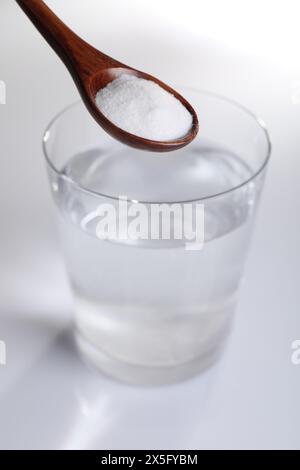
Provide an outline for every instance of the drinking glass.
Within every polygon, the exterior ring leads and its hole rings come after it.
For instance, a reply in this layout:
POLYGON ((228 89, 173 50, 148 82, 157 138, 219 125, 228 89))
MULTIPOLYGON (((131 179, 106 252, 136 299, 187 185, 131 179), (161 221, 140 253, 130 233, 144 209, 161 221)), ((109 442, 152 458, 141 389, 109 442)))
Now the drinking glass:
POLYGON ((199 134, 190 145, 177 151, 163 154, 151 153, 130 148, 112 139, 94 122, 80 102, 62 111, 51 123, 45 133, 43 143, 51 187, 57 210, 59 231, 67 268, 74 295, 74 330, 79 349, 87 359, 108 375, 126 382, 151 385, 179 381, 195 375, 215 362, 222 353, 237 304, 238 292, 256 212, 270 154, 270 141, 263 123, 245 108, 227 99, 205 92, 186 89, 180 91, 194 106, 198 114, 200 125, 199 134), (113 236, 104 226, 104 216, 111 222, 116 217, 118 229, 124 222, 124 203, 130 222, 140 225, 134 217, 141 207, 148 222, 155 208, 162 211, 151 225, 156 237, 149 236, 150 227, 142 227, 143 237, 125 235, 116 230, 113 236), (184 234, 181 238, 174 233, 183 223, 183 214, 189 214, 192 220, 199 209, 199 237, 195 241, 184 234), (170 237, 165 237, 159 224, 163 224, 168 217, 170 237))

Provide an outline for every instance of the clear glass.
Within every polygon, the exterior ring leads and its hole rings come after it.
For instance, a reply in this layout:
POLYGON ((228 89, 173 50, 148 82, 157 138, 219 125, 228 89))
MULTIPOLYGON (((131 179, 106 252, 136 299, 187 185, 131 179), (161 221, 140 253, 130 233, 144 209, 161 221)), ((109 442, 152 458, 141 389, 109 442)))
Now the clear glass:
POLYGON ((153 384, 175 382, 193 376, 216 361, 223 349, 231 324, 256 211, 270 154, 270 142, 264 126, 254 115, 236 103, 209 93, 186 89, 181 91, 197 110, 201 128, 196 139, 184 149, 165 154, 155 154, 132 149, 115 141, 100 129, 79 102, 58 115, 49 126, 44 136, 44 148, 52 191, 58 210, 59 228, 66 262, 74 294, 75 328, 78 346, 85 356, 103 371, 111 376, 130 383, 153 384), (195 208, 200 202, 204 209, 204 243, 201 249, 188 250, 184 239, 152 240, 101 239, 96 236, 95 221, 91 216, 101 204, 112 204, 118 212, 119 196, 128 198, 130 207, 142 202, 149 211, 155 204, 164 203, 169 206, 176 202, 181 206, 195 208))

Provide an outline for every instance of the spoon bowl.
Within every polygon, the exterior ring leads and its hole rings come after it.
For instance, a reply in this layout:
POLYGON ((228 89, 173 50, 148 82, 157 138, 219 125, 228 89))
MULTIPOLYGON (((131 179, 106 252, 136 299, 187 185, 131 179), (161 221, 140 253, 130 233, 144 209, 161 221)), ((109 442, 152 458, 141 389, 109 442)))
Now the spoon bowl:
POLYGON ((152 76, 123 64, 99 51, 79 37, 58 18, 47 6, 42 0, 16 0, 16 1, 66 66, 71 74, 86 107, 92 116, 103 129, 114 138, 129 146, 144 150, 160 152, 165 152, 179 149, 187 145, 196 137, 199 125, 197 115, 192 106, 178 93, 166 84, 152 76), (130 133, 122 129, 106 118, 96 104, 96 96, 99 91, 122 74, 130 74, 154 82, 177 98, 192 116, 192 125, 188 134, 177 139, 164 141, 158 141, 144 138, 130 133))
POLYGON ((86 106, 94 118, 106 132, 116 139, 130 146, 140 149, 161 152, 175 150, 185 146, 192 141, 197 134, 198 130, 198 122, 196 113, 190 104, 178 93, 167 85, 151 75, 145 73, 131 68, 118 67, 116 68, 109 68, 97 73, 91 78, 86 95, 82 97, 86 106), (144 138, 130 133, 118 127, 103 115, 97 106, 96 101, 96 96, 99 91, 110 83, 124 73, 148 80, 152 81, 173 95, 183 104, 193 117, 193 123, 190 132, 186 135, 176 140, 164 141, 158 141, 144 138), (89 99, 85 102, 85 96, 89 99))

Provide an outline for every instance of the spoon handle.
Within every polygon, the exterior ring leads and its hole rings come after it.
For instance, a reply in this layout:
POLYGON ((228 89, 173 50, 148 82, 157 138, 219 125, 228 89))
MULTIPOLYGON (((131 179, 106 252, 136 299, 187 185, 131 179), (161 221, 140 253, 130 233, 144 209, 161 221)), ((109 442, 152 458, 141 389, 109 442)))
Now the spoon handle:
POLYGON ((82 82, 87 80, 94 72, 113 66, 119 66, 120 63, 102 53, 83 40, 78 36, 60 20, 42 0, 16 0, 17 3, 49 44, 61 59, 67 67, 76 83, 80 86, 82 82))

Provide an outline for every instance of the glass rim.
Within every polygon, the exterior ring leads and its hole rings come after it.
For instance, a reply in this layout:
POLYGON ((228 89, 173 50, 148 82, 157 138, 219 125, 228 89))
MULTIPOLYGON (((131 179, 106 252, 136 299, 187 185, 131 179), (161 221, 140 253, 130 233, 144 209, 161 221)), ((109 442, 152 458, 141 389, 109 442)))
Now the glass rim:
MULTIPOLYGON (((238 190, 247 185, 261 174, 269 162, 272 150, 272 146, 268 130, 263 119, 238 102, 230 98, 228 98, 216 93, 200 89, 189 87, 181 87, 187 90, 211 97, 233 106, 242 111, 254 120, 265 136, 267 147, 266 153, 260 166, 251 176, 241 183, 226 190, 211 195, 187 200, 173 201, 144 201, 133 198, 128 198, 128 202, 133 203, 138 203, 150 205, 153 204, 188 204, 205 201, 224 196, 238 190)), ((101 197, 113 200, 119 200, 121 196, 115 196, 103 193, 87 188, 74 179, 60 171, 53 163, 47 149, 47 143, 51 135, 51 129, 60 118, 61 117, 70 110, 83 103, 80 99, 76 101, 65 107, 53 117, 47 126, 43 134, 42 145, 44 156, 48 165, 59 177, 70 183, 76 188, 81 191, 97 197, 101 197)), ((180 89, 180 84, 176 86, 180 89)))

